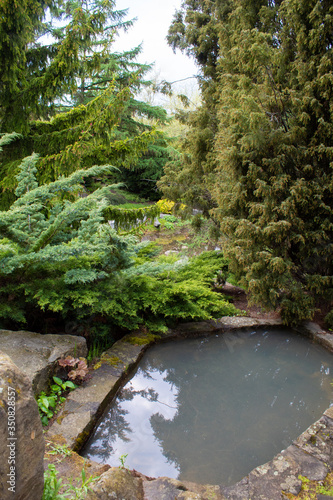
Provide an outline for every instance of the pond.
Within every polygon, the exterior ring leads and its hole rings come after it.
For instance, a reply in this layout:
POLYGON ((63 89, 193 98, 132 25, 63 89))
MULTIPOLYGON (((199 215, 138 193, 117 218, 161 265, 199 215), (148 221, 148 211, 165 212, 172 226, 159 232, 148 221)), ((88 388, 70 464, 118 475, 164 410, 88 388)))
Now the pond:
POLYGON ((153 477, 164 476, 201 483, 232 485, 245 476, 255 467, 272 459, 274 455, 284 449, 330 406, 332 398, 331 384, 332 380, 333 357, 324 347, 311 343, 307 338, 285 329, 249 330, 170 342, 151 347, 145 354, 134 374, 105 412, 85 448, 82 455, 118 467, 122 461, 128 467, 153 477))

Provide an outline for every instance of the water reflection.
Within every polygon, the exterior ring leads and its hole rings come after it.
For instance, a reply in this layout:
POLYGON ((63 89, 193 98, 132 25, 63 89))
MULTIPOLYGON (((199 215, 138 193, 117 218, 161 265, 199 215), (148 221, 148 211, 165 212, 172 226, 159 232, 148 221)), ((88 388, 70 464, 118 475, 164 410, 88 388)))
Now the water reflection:
POLYGON ((227 337, 227 341, 221 336, 177 342, 154 347, 148 351, 135 374, 106 413, 87 446, 84 454, 96 460, 118 467, 120 455, 129 454, 125 465, 151 476, 166 476, 204 483, 216 483, 231 484, 242 478, 254 467, 271 459, 274 454, 287 446, 330 405, 332 356, 320 346, 311 345, 308 340, 284 331, 248 332, 227 337))

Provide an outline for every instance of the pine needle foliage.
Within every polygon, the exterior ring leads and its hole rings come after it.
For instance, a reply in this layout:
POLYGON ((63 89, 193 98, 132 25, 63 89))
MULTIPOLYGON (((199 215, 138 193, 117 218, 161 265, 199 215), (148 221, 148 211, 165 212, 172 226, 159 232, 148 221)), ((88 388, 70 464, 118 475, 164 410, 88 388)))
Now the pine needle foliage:
POLYGON ((218 166, 212 191, 218 205, 215 214, 220 219, 222 228, 229 238, 228 253, 235 271, 241 276, 254 302, 259 302, 270 308, 280 308, 284 322, 291 323, 312 318, 319 304, 333 299, 333 247, 332 243, 333 213, 332 197, 333 133, 332 121, 333 85, 332 72, 333 58, 332 45, 333 8, 331 2, 311 0, 307 1, 286 1, 264 6, 252 18, 241 2, 235 2, 235 9, 229 20, 229 25, 221 32, 220 89, 219 116, 219 132, 216 144, 218 166))
MULTIPOLYGON (((17 193, 19 197, 8 210, 1 213, 0 222, 0 323, 5 326, 31 326, 35 318, 42 329, 49 315, 54 314, 63 321, 77 321, 91 323, 97 316, 99 323, 130 329, 144 325, 156 330, 166 329, 167 321, 185 319, 207 319, 217 315, 237 313, 236 309, 209 288, 215 272, 221 267, 221 257, 213 255, 209 260, 191 263, 183 262, 171 266, 167 263, 153 262, 154 252, 144 252, 142 244, 138 246, 135 238, 130 235, 120 235, 111 227, 107 220, 111 210, 108 206, 107 195, 114 185, 101 187, 85 197, 77 196, 88 177, 99 177, 103 185, 103 176, 108 176, 114 167, 106 166, 94 166, 86 170, 79 170, 48 184, 37 186, 34 170, 39 156, 33 155, 22 162, 18 182, 17 193)), ((152 216, 148 209, 140 215, 152 216)))
POLYGON ((5 0, 0 6, 0 56, 2 67, 9 71, 0 72, 0 134, 14 131, 19 135, 0 152, 0 209, 7 209, 15 199, 16 178, 22 159, 35 153, 39 155, 37 179, 39 183, 52 182, 62 175, 67 176, 77 169, 88 168, 94 165, 113 164, 121 170, 113 172, 111 182, 126 182, 126 172, 139 169, 142 176, 141 186, 151 195, 161 174, 162 166, 168 158, 167 143, 162 133, 156 133, 150 121, 154 119, 157 124, 166 121, 166 111, 160 107, 141 102, 136 96, 142 88, 152 84, 143 77, 151 66, 138 64, 135 60, 141 47, 122 53, 112 52, 112 44, 117 33, 122 29, 126 30, 132 25, 132 21, 123 21, 127 11, 116 11, 114 0, 39 1, 23 2, 22 8, 14 9, 11 1, 5 0), (52 36, 46 41, 41 37, 46 34, 52 36))
POLYGON ((333 77, 333 8, 331 0, 221 0, 184 0, 169 29, 169 42, 173 48, 179 48, 195 58, 202 70, 201 84, 203 104, 191 121, 192 129, 184 144, 183 157, 168 165, 159 186, 170 199, 203 209, 219 222, 226 239, 225 248, 233 270, 247 289, 253 303, 260 303, 268 308, 280 309, 284 321, 290 324, 312 318, 322 302, 331 302, 333 297, 333 233, 332 177, 333 153, 333 77))

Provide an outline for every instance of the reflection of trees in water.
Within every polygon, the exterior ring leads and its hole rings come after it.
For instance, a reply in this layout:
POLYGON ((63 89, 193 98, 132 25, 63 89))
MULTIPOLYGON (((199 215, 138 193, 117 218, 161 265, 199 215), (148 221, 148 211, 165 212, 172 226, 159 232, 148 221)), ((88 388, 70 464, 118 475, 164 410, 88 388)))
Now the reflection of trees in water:
POLYGON ((106 462, 109 457, 113 452, 113 445, 117 437, 126 442, 131 440, 126 436, 133 432, 128 423, 125 417, 129 412, 121 407, 121 400, 117 399, 110 409, 104 414, 103 419, 95 430, 88 443, 86 450, 90 457, 106 462))
MULTIPOLYGON (((162 405, 150 418, 150 426, 164 456, 169 464, 176 468, 183 477, 189 480, 200 480, 201 468, 211 462, 222 450, 224 455, 209 467, 218 469, 217 474, 226 482, 230 481, 221 469, 230 470, 231 464, 239 465, 241 453, 248 461, 257 460, 254 466, 267 461, 266 450, 261 451, 261 442, 265 440, 280 449, 290 443, 289 430, 284 429, 285 406, 276 411, 286 392, 285 405, 290 406, 289 410, 294 413, 296 422, 299 415, 303 415, 313 407, 303 399, 303 395, 318 391, 318 386, 311 385, 314 378, 325 383, 328 367, 321 361, 321 352, 315 353, 318 362, 308 366, 308 345, 297 344, 296 352, 289 352, 291 342, 283 338, 271 340, 266 334, 250 336, 247 343, 244 335, 237 339, 237 349, 230 351, 225 344, 219 346, 210 338, 210 344, 201 340, 191 341, 196 345, 193 350, 189 344, 178 352, 173 343, 151 351, 143 360, 138 373, 140 377, 140 390, 135 388, 135 380, 124 388, 96 432, 97 441, 90 450, 100 456, 108 456, 117 437, 124 441, 129 441, 128 435, 133 432, 126 420, 127 411, 122 408, 122 402, 132 400, 136 396, 140 396, 151 402, 157 402, 177 410, 170 419, 170 410, 165 414, 162 405), (166 388, 158 385, 161 378, 170 386, 175 402, 163 401, 166 388), (300 382, 298 396, 295 386, 296 381, 300 382), (259 352, 265 349, 265 355, 259 359, 259 352), (250 347, 253 357, 249 366, 250 347), (216 379, 218 383, 212 390, 212 384, 216 379), (307 377, 310 370, 310 381, 307 377)), ((204 482, 216 481, 205 476, 204 482)), ((203 478, 207 471, 202 471, 203 478)))
POLYGON ((181 465, 178 454, 175 451, 168 439, 169 434, 167 429, 171 422, 170 420, 165 419, 165 417, 159 413, 154 413, 150 418, 150 423, 154 433, 155 439, 159 442, 161 450, 163 455, 166 459, 168 463, 172 465, 180 474, 181 472, 181 465))
MULTIPOLYGON (((134 434, 125 416, 130 412, 122 407, 123 401, 132 401, 135 396, 140 396, 150 402, 159 402, 158 397, 158 393, 151 386, 141 390, 136 390, 131 385, 127 384, 119 393, 116 399, 112 404, 108 411, 104 415, 103 419, 98 426, 91 437, 87 445, 86 450, 90 457, 94 457, 99 460, 106 462, 110 455, 114 454, 114 445, 117 438, 125 442, 130 442, 129 434, 134 434)), ((147 374, 150 379, 155 380, 150 374, 147 374)))
MULTIPOLYGON (((266 334, 261 336, 255 335, 247 342, 243 338, 236 355, 231 354, 223 359, 225 379, 219 377, 220 364, 215 351, 205 352, 205 345, 200 346, 190 355, 185 353, 186 363, 178 363, 175 369, 172 349, 164 350, 163 357, 155 356, 152 361, 146 363, 147 369, 159 371, 170 385, 176 389, 177 413, 169 420, 161 413, 156 413, 150 417, 151 427, 164 455, 169 463, 173 463, 183 476, 192 476, 193 481, 199 472, 199 464, 208 463, 214 455, 223 451, 225 458, 225 465, 230 469, 230 462, 238 460, 239 453, 243 452, 250 460, 254 460, 254 466, 266 460, 267 448, 261 444, 267 442, 278 450, 282 445, 286 447, 303 429, 298 421, 300 414, 312 413, 312 399, 308 400, 310 390, 309 369, 307 360, 309 347, 303 339, 296 339, 286 340, 284 336, 273 340, 266 334), (206 375, 209 370, 211 379, 220 378, 219 386, 212 397, 206 375), (266 352, 265 356, 260 356, 260 365, 253 356, 252 368, 249 372, 248 358, 251 351, 251 343, 253 353, 266 352), (292 417, 286 429, 283 415, 288 410, 292 417), (198 363, 199 359, 206 358, 203 372, 198 363), (294 340, 297 344, 298 350, 289 349, 294 340), (298 378, 298 390, 294 385, 298 378), (189 464, 189 456, 194 463, 189 464)), ((321 370, 310 376, 319 378, 328 372, 321 360, 321 353, 313 353, 321 370)))

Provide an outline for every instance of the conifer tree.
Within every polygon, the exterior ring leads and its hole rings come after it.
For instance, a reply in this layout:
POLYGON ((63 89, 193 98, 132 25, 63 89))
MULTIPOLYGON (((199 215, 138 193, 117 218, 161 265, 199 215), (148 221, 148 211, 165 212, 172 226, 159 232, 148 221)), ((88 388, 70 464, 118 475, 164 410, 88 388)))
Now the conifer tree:
MULTIPOLYGON (((191 263, 183 259, 175 263, 155 262, 149 257, 156 255, 156 248, 149 242, 137 243, 133 235, 121 235, 107 223, 111 212, 116 219, 116 210, 109 206, 108 193, 114 186, 103 186, 84 198, 76 196, 87 178, 98 177, 103 185, 103 177, 109 174, 113 167, 107 166, 94 166, 85 170, 80 170, 53 182, 38 186, 35 175, 38 156, 34 155, 23 160, 18 177, 17 199, 8 210, 1 213, 0 222, 0 327, 15 328, 25 325, 37 331, 44 331, 50 317, 62 328, 69 321, 80 322, 93 329, 106 327, 109 335, 113 326, 132 330, 142 325, 157 330, 166 330, 169 320, 208 319, 216 315, 237 313, 236 308, 210 289, 216 272, 222 267, 226 270, 227 266, 222 254, 214 252, 199 257, 191 263)), ((133 222, 133 217, 155 217, 154 210, 147 209, 135 214, 120 211, 117 223, 123 227, 126 222, 133 222)), ((0 141, 0 145, 11 140, 14 136, 7 136, 0 141)))
POLYGON ((218 205, 215 213, 229 239, 228 253, 235 270, 239 273, 253 300, 271 308, 280 308, 284 321, 290 323, 312 318, 316 308, 324 302, 332 300, 333 285, 332 280, 332 228, 333 216, 332 193, 332 150, 333 138, 332 113, 333 85, 332 74, 333 52, 333 7, 330 2, 294 0, 267 6, 257 13, 255 28, 241 1, 236 3, 234 13, 230 16, 229 29, 221 30, 220 88, 219 119, 220 130, 216 144, 218 166, 212 191, 218 205))
POLYGON ((165 175, 161 180, 159 185, 165 195, 172 200, 181 202, 201 210, 208 216, 209 211, 215 204, 209 189, 209 180, 215 167, 215 156, 213 152, 214 140, 217 129, 216 104, 217 92, 217 66, 219 54, 219 26, 225 19, 229 10, 229 1, 222 2, 201 0, 196 1, 184 0, 180 8, 175 14, 167 37, 169 45, 175 50, 179 49, 194 59, 200 71, 198 82, 200 87, 202 101, 198 109, 183 113, 179 117, 190 129, 181 145, 181 154, 165 166, 165 175))
POLYGON ((204 79, 203 92, 204 105, 200 111, 203 120, 195 119, 192 134, 195 140, 189 138, 183 161, 169 165, 162 182, 164 191, 195 206, 203 185, 210 198, 210 215, 219 220, 226 239, 226 248, 233 268, 249 292, 253 302, 258 302, 270 308, 279 308, 286 323, 312 318, 317 307, 332 300, 332 104, 333 92, 332 69, 332 38, 333 8, 329 0, 279 0, 272 2, 261 0, 212 1, 206 2, 185 0, 170 29, 170 40, 174 47, 182 48, 202 62, 204 79), (193 151, 199 151, 203 154, 198 162, 193 151), (180 181, 178 186, 171 184, 174 178, 180 181), (206 142, 198 140, 203 137, 210 139, 206 142), (211 16, 205 10, 210 8, 211 16))
MULTIPOLYGON (((78 168, 88 168, 95 164, 112 163, 124 172, 126 168, 134 169, 144 150, 148 160, 151 164, 155 153, 153 144, 157 138, 150 125, 142 122, 136 117, 143 116, 161 121, 166 120, 166 112, 161 108, 148 105, 137 100, 135 94, 145 82, 143 76, 149 67, 134 63, 138 49, 122 54, 113 54, 110 49, 117 30, 130 28, 131 22, 122 21, 126 12, 114 10, 114 0, 79 0, 52 4, 50 23, 42 22, 47 4, 37 2, 39 16, 36 22, 28 24, 30 45, 22 44, 20 56, 22 63, 21 87, 12 87, 10 93, 10 106, 5 99, 0 105, 0 132, 12 131, 23 132, 22 137, 17 137, 16 141, 4 149, 0 157, 0 186, 2 190, 1 207, 6 209, 13 200, 18 166, 23 158, 35 152, 40 155, 37 178, 40 183, 54 180, 61 174, 66 175, 78 168), (49 32, 54 36, 49 45, 38 44, 39 35, 49 32), (65 22, 64 27, 52 25, 54 19, 65 22), (17 121, 15 115, 21 115, 17 121)), ((159 133, 160 153, 165 162, 168 157, 167 145, 159 133)), ((0 37, 6 33, 7 26, 4 22, 0 27, 0 37)), ((126 180, 124 173, 120 176, 114 171, 113 179, 126 180)), ((35 19, 27 9, 25 20, 35 19)), ((145 165, 143 160, 140 169, 145 174, 145 165)), ((157 164, 156 173, 161 169, 157 164)))

